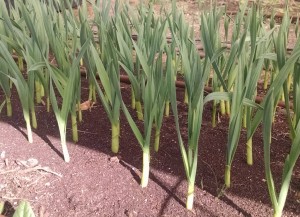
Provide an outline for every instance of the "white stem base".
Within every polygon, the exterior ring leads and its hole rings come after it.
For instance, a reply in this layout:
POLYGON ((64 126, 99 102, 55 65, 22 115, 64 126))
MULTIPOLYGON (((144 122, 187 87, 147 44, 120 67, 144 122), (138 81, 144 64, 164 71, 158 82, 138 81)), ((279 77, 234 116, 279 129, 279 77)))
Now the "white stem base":
POLYGON ((149 152, 144 152, 143 155, 143 165, 141 181, 141 186, 142 188, 147 187, 149 179, 150 167, 150 156, 149 152))
POLYGON ((194 184, 189 184, 188 191, 187 199, 186 204, 186 206, 187 210, 191 210, 193 209, 194 193, 194 184))

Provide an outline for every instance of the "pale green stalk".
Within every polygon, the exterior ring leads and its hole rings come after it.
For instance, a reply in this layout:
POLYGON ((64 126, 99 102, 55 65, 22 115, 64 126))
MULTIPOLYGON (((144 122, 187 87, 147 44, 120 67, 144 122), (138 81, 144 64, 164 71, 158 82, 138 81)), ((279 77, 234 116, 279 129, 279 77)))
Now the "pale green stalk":
POLYGON ((136 103, 134 91, 132 87, 131 88, 131 107, 132 109, 136 109, 136 103))
POLYGON ((142 106, 141 101, 139 101, 135 100, 136 110, 138 119, 142 121, 144 119, 142 106))
MULTIPOLYGON (((288 11, 286 11, 282 21, 282 23, 279 30, 276 41, 274 40, 276 52, 277 62, 277 66, 280 71, 283 68, 286 63, 286 54, 287 42, 289 27, 290 23, 289 22, 289 18, 288 11)), ((282 99, 285 103, 287 110, 286 108, 286 113, 290 131, 290 135, 292 139, 295 137, 293 126, 292 119, 289 108, 290 101, 289 97, 290 87, 289 80, 291 79, 292 73, 288 73, 287 78, 284 82, 283 85, 282 99)))
POLYGON ((194 43, 190 42, 194 39, 179 38, 176 36, 171 24, 169 24, 171 29, 173 38, 176 40, 176 43, 179 48, 182 61, 182 65, 184 73, 184 77, 187 93, 189 103, 188 106, 188 139, 186 147, 182 139, 177 108, 176 91, 174 75, 174 68, 172 62, 172 56, 171 49, 167 47, 166 49, 167 57, 167 79, 169 90, 171 103, 176 125, 176 130, 177 132, 179 145, 182 157, 188 183, 187 195, 186 208, 190 210, 193 208, 194 188, 195 183, 198 159, 198 145, 202 121, 203 105, 204 85, 208 78, 209 72, 209 65, 206 58, 203 63, 200 58, 194 43))
MULTIPOLYGON (((154 150, 157 152, 159 149, 160 137, 160 133, 162 125, 164 114, 165 109, 168 109, 164 107, 168 104, 167 103, 166 100, 168 95, 168 91, 161 88, 156 97, 157 97, 157 102, 156 100, 157 107, 154 119, 155 127, 155 135, 154 150)), ((156 68, 153 73, 155 78, 155 81, 161 81, 161 82, 165 87, 167 84, 165 76, 165 73, 162 60, 162 55, 160 52, 160 56, 156 59, 156 68)))
POLYGON ((36 79, 35 83, 36 101, 38 104, 41 103, 42 99, 42 88, 41 83, 37 80, 36 79))
POLYGON ((212 114, 212 127, 215 128, 217 124, 217 102, 215 101, 213 101, 212 114))
MULTIPOLYGON (((19 3, 20 9, 24 18, 27 27, 31 34, 27 36, 16 35, 20 38, 17 40, 21 41, 24 45, 25 50, 22 52, 27 65, 27 69, 31 69, 27 71, 29 88, 29 89, 33 97, 35 92, 37 103, 40 103, 43 92, 46 93, 47 97, 49 96, 48 85, 48 81, 45 77, 44 70, 42 69, 43 65, 41 63, 43 60, 43 56, 48 59, 48 55, 49 49, 48 41, 43 24, 42 17, 41 8, 43 4, 35 4, 31 1, 27 1, 34 7, 34 13, 30 14, 25 4, 21 2, 19 3)), ((35 129, 37 126, 36 117, 34 105, 34 101, 31 101, 30 103, 31 111, 32 125, 35 129)))
MULTIPOLYGON (((37 127, 37 122, 35 110, 33 105, 32 107, 31 112, 31 124, 34 129, 38 128, 37 127)), ((33 100, 32 103, 34 103, 33 100)))
MULTIPOLYGON (((17 90, 21 103, 23 111, 24 118, 26 123, 27 132, 28 140, 31 144, 33 142, 31 126, 30 117, 30 106, 29 104, 32 99, 27 82, 25 80, 20 72, 18 67, 2 41, 0 41, 0 53, 3 57, 9 69, 9 74, 5 75, 8 76, 15 86, 17 90)), ((0 7, 1 5, 1 1, 0 3, 0 7)))
POLYGON ((119 148, 119 144, 120 130, 120 123, 118 122, 116 123, 112 123, 112 141, 111 148, 113 153, 118 153, 119 148))
MULTIPOLYGON (((234 87, 233 98, 231 104, 231 113, 230 120, 229 139, 228 137, 229 144, 227 145, 226 160, 225 183, 228 188, 230 185, 230 172, 231 162, 233 158, 233 153, 235 152, 237 141, 238 136, 239 138, 239 131, 238 126, 233 126, 237 123, 240 123, 241 114, 240 110, 241 104, 238 103, 241 98, 240 94, 242 94, 242 86, 243 79, 239 72, 237 77, 239 80, 234 87), (236 134, 231 133, 235 129, 236 134)), ((223 78, 223 76, 218 64, 217 59, 216 53, 218 52, 212 43, 211 38, 215 38, 214 41, 218 41, 216 37, 216 31, 218 31, 218 19, 215 15, 215 11, 211 11, 211 13, 207 15, 202 15, 201 20, 201 34, 204 47, 206 54, 209 58, 212 63, 213 68, 217 76, 215 79, 218 78, 225 92, 227 92, 227 87, 223 78)), ((230 54, 228 62, 224 72, 223 71, 224 76, 228 73, 234 62, 237 54, 237 49, 239 42, 237 42, 232 44, 231 54, 230 54)), ((239 44, 243 45, 243 40, 239 44)), ((216 119, 213 117, 213 121, 216 119)), ((232 36, 235 37, 235 35, 232 36)))
POLYGON ((89 89, 88 100, 92 102, 93 100, 93 88, 94 84, 93 86, 92 82, 89 82, 89 89))
POLYGON ((23 62, 23 58, 19 56, 18 57, 18 66, 20 71, 23 72, 24 68, 23 62))
MULTIPOLYGON (((32 35, 32 40, 29 36, 25 35, 24 36, 25 30, 23 30, 23 35, 21 32, 18 34, 14 33, 15 41, 20 42, 18 43, 23 43, 25 48, 25 51, 21 51, 19 46, 14 48, 19 52, 17 53, 23 53, 27 59, 27 70, 29 67, 30 69, 33 64, 33 60, 36 61, 41 61, 42 59, 40 52, 36 44, 38 42, 33 40, 35 40, 39 39, 35 36, 42 31, 39 31, 38 25, 34 25, 37 30, 36 34, 35 29, 32 35)), ((32 24, 28 14, 27 10, 22 2, 18 2, 16 5, 16 9, 22 11, 22 15, 24 16, 26 23, 29 28, 30 31, 34 28, 32 28, 33 24, 32 24)), ((29 87, 30 95, 34 96, 34 92, 33 94, 35 84, 34 80, 35 74, 31 71, 27 71, 28 77, 28 82, 27 80, 29 87)), ((31 110, 32 125, 35 129, 37 126, 36 117, 35 113, 34 104, 32 101, 29 101, 30 110, 31 110)), ((7 17, 6 18, 6 25, 12 32, 14 27, 7 17)), ((40 91, 36 94, 38 101, 39 103, 40 101, 40 91)), ((8 38, 6 38, 7 42, 15 46, 15 42, 11 42, 8 38)), ((37 89, 40 86, 36 85, 37 89)), ((45 43, 46 45, 45 47, 47 48, 47 43, 45 43)), ((23 57, 21 60, 23 64, 23 57)), ((25 29, 24 25, 21 26, 25 29)), ((35 12, 38 13, 37 9, 35 12)))
MULTIPOLYGON (((120 77, 119 74, 120 70, 118 61, 119 59, 115 46, 116 36, 113 27, 113 20, 110 16, 109 13, 111 5, 111 1, 102 2, 102 6, 99 12, 99 0, 93 7, 95 12, 98 11, 95 15, 95 22, 98 28, 97 35, 98 33, 99 47, 93 39, 89 49, 89 50, 84 57, 84 62, 88 70, 88 74, 90 86, 90 92, 95 100, 97 96, 93 96, 96 91, 100 98, 100 100, 107 114, 111 124, 111 149, 113 153, 118 153, 119 149, 120 125, 120 106, 121 102, 118 96, 120 89, 119 81, 120 77), (96 74, 99 78, 103 88, 100 88, 99 84, 96 80, 96 74), (114 82, 118 83, 117 84, 114 89, 114 82)), ((81 33, 81 41, 83 42, 89 37, 93 37, 93 33, 87 19, 87 12, 86 5, 84 2, 83 9, 79 12, 81 23, 82 21, 83 27, 81 33)), ((119 6, 117 1, 114 6, 115 8, 115 17, 119 12, 119 6)))
POLYGON ((300 151, 300 125, 293 127, 292 132, 295 136, 293 140, 290 152, 285 161, 282 179, 282 183, 279 195, 277 197, 274 185, 271 171, 270 166, 270 155, 271 131, 274 107, 276 102, 275 98, 280 94, 280 88, 286 80, 289 74, 293 69, 300 56, 299 45, 300 47, 300 40, 298 39, 294 50, 291 55, 286 61, 278 73, 276 77, 273 81, 266 96, 266 97, 262 103, 263 106, 265 106, 264 112, 258 111, 255 116, 251 130, 253 134, 254 133, 262 119, 264 124, 264 146, 265 164, 266 178, 270 196, 274 210, 274 216, 281 216, 282 212, 286 199, 293 170, 295 163, 299 157, 300 151))
MULTIPOLYGON (((139 31, 139 36, 138 41, 143 40, 143 27, 139 30, 138 28, 140 24, 134 13, 130 18, 128 13, 133 11, 126 12, 122 11, 119 17, 116 17, 117 38, 120 55, 121 62, 121 67, 126 70, 126 68, 132 72, 132 76, 128 76, 131 83, 132 95, 131 93, 132 108, 134 107, 136 110, 138 119, 143 121, 142 98, 142 87, 141 85, 143 81, 143 76, 140 72, 140 63, 138 57, 134 60, 132 48, 132 41, 131 36, 132 32, 129 28, 127 22, 132 22, 134 27, 139 31)), ((142 42, 138 42, 139 44, 142 42)))
MULTIPOLYGON (((242 124, 243 114, 243 106, 245 99, 253 99, 256 88, 257 82, 260 75, 263 63, 263 59, 254 59, 257 44, 262 43, 266 40, 263 37, 259 40, 256 39, 256 32, 257 28, 256 13, 255 7, 250 11, 252 11, 245 21, 243 17, 246 6, 241 8, 241 12, 236 17, 236 24, 234 29, 231 49, 223 73, 223 77, 228 77, 228 88, 230 88, 234 81, 232 97, 231 98, 231 112, 229 124, 228 142, 226 155, 225 178, 225 183, 228 188, 230 185, 231 167, 237 147, 240 135, 242 124), (251 48, 249 56, 248 55, 245 46, 249 44, 250 41, 251 48), (249 40, 247 37, 249 27, 250 31, 250 35, 249 40), (244 30, 241 31, 242 26, 244 26, 244 30), (234 66, 237 61, 237 67, 234 66)), ((207 15, 208 21, 205 16, 202 16, 202 38, 205 49, 212 62, 212 64, 218 75, 221 71, 216 63, 214 63, 219 55, 218 51, 214 51, 210 39, 215 33, 210 27, 212 25, 213 19, 212 15, 207 15)), ((217 77, 221 80, 221 75, 217 77)), ((252 111, 248 107, 246 110, 252 111)), ((224 84, 223 87, 225 89, 224 84)))
POLYGON ((82 115, 82 111, 80 107, 81 102, 80 101, 79 99, 76 105, 76 109, 78 112, 78 121, 81 122, 82 122, 83 118, 82 115))
POLYGON ((230 105, 230 101, 225 101, 226 114, 229 116, 230 116, 231 110, 230 105))
MULTIPOLYGON (((223 117, 226 113, 225 101, 224 100, 220 100, 220 112, 223 117)), ((220 88, 220 92, 224 92, 222 85, 220 88)))
MULTIPOLYGON (((219 91, 223 92, 223 91, 227 92, 227 86, 224 78, 228 75, 226 75, 231 67, 232 66, 226 66, 226 62, 224 53, 226 48, 221 46, 221 36, 219 32, 220 22, 223 12, 215 8, 211 9, 210 13, 201 15, 201 29, 204 28, 204 31, 201 30, 201 35, 204 48, 206 54, 209 58, 213 67, 214 72, 212 75, 212 86, 213 92, 219 91)), ((220 114, 225 116, 226 110, 224 99, 220 101, 213 101, 212 120, 212 126, 215 127, 217 123, 217 104, 220 104, 220 114)))
POLYGON ((156 55, 163 47, 165 43, 165 38, 163 38, 166 30, 166 22, 161 19, 157 19, 153 14, 153 5, 150 4, 146 11, 143 7, 139 8, 140 16, 136 17, 134 13, 130 15, 129 19, 129 14, 123 15, 122 12, 120 16, 117 20, 117 36, 118 42, 121 58, 121 66, 126 72, 130 71, 132 73, 128 74, 132 87, 134 93, 135 101, 135 105, 137 116, 140 121, 144 119, 143 97, 142 93, 144 88, 144 83, 147 75, 142 73, 141 66, 143 67, 141 61, 146 61, 148 65, 154 62, 156 55), (141 52, 148 56, 148 60, 141 60, 140 57, 141 55, 137 53, 137 48, 135 51, 136 58, 133 60, 132 50, 132 46, 131 33, 127 26, 124 16, 127 16, 129 21, 133 24, 133 28, 134 28, 138 35, 137 42, 134 42, 141 52))
POLYGON ((7 116, 10 117, 12 116, 12 106, 10 97, 6 97, 6 102, 7 108, 6 106, 7 112, 7 116))
POLYGON ((267 183, 268 188, 270 197, 274 211, 274 217, 280 217, 282 214, 286 199, 288 194, 290 182, 291 180, 294 167, 299 157, 300 153, 300 124, 295 129, 296 135, 293 141, 292 140, 292 145, 289 153, 286 157, 283 170, 282 178, 282 182, 279 194, 276 193, 275 185, 273 179, 271 168, 271 139, 272 121, 272 117, 274 106, 274 100, 273 89, 271 89, 270 93, 266 99, 264 112, 263 119, 263 125, 264 153, 265 171, 267 183))
MULTIPOLYGON (((298 39, 294 50, 290 57, 288 58, 276 77, 273 81, 269 89, 273 89, 274 91, 274 97, 278 96, 280 93, 280 88, 277 87, 282 87, 288 76, 288 74, 292 72, 294 67, 295 67, 295 64, 300 56, 300 49, 299 51, 300 44, 300 40, 298 39)), ((262 119, 263 113, 262 111, 257 111, 257 112, 254 117, 252 126, 251 127, 251 135, 253 135, 262 119)), ((261 104, 263 106, 264 106, 266 102, 265 103, 265 98, 261 104)), ((295 135, 294 129, 290 132, 294 135, 295 135)), ((266 95, 267 96, 271 93, 268 91, 266 95)))
POLYGON ((50 102, 50 98, 49 95, 46 99, 46 108, 47 112, 50 112, 50 105, 51 107, 50 102))
POLYGON ((248 109, 244 108, 243 113, 243 128, 247 128, 247 110, 248 109))
MULTIPOLYGON (((284 84, 285 94, 287 96, 286 82, 293 68, 297 70, 297 61, 299 60, 300 54, 299 49, 300 45, 300 41, 298 38, 295 48, 290 57, 286 60, 283 50, 277 49, 277 55, 278 65, 280 69, 279 73, 274 80, 269 90, 265 99, 262 104, 265 106, 264 113, 257 113, 255 117, 256 124, 253 128, 254 131, 258 124, 257 125, 258 120, 263 119, 264 131, 263 130, 264 148, 265 172, 270 197, 274 211, 274 216, 281 216, 282 214, 285 203, 289 189, 290 182, 292 177, 294 167, 299 157, 300 153, 300 125, 290 125, 290 129, 292 137, 292 143, 289 154, 286 157, 284 164, 280 191, 278 196, 273 179, 271 168, 271 159, 270 155, 272 123, 273 116, 272 116, 274 109, 276 100, 275 99, 280 93, 280 88, 284 84)), ((296 105, 295 116, 299 116, 299 111, 296 105)), ((282 42, 278 42, 277 48, 283 47, 282 42)), ((299 76, 295 76, 297 80, 293 80, 297 83, 299 83, 299 76)), ((285 96, 286 102, 286 106, 289 100, 289 98, 285 96)), ((294 92, 297 97, 298 91, 294 92)), ((287 114, 287 115, 289 119, 289 114, 287 114)))
POLYGON ((78 134, 77 119, 76 109, 74 105, 73 108, 71 111, 71 118, 72 134, 72 138, 75 143, 78 142, 78 134))
MULTIPOLYGON (((152 75, 149 72, 147 82, 145 85, 144 100, 145 104, 144 115, 144 135, 141 133, 125 105, 123 101, 121 104, 122 108, 125 115, 130 125, 132 130, 136 137, 140 145, 143 152, 143 163, 141 179, 141 187, 145 187, 148 185, 150 168, 150 141, 153 123, 154 123, 154 116, 157 109, 161 109, 156 105, 157 95, 156 90, 160 90, 164 87, 158 82, 154 82, 152 75)), ((149 68, 145 65, 144 65, 145 69, 149 68)), ((122 94, 119 94, 120 99, 122 94)))
MULTIPOLYGON (((66 129, 68 117, 78 101, 79 97, 80 77, 79 67, 80 61, 85 53, 90 43, 89 37, 79 50, 78 54, 76 54, 78 46, 76 25, 74 20, 67 27, 55 29, 56 23, 54 22, 60 22, 59 26, 64 22, 68 22, 69 18, 65 15, 55 14, 56 19, 52 19, 51 23, 47 17, 46 7, 42 12, 43 21, 45 25, 45 29, 49 39, 50 46, 56 58, 59 68, 54 67, 49 63, 48 59, 44 59, 46 65, 50 76, 50 101, 58 123, 61 140, 61 143, 65 161, 69 163, 70 158, 66 144, 66 129), (69 43, 64 43, 65 36, 62 40, 58 38, 60 34, 63 34, 68 31, 64 28, 70 28, 71 43, 69 48, 64 46, 69 43), (54 86, 62 97, 62 104, 59 109, 56 95, 54 91, 54 86), (68 49, 70 53, 67 53, 68 49)), ((73 117, 75 117, 74 110, 73 112, 73 117)))
POLYGON ((160 128, 157 128, 156 126, 155 131, 155 136, 154 149, 157 153, 159 149, 160 137, 160 128))
MULTIPOLYGON (((244 52, 241 56, 241 62, 238 64, 246 64, 241 66, 245 69, 244 88, 245 91, 242 97, 254 101, 257 93, 257 84, 262 71, 263 64, 265 61, 263 58, 259 59, 260 57, 264 55, 269 46, 270 42, 270 36, 274 30, 267 32, 261 28, 262 24, 262 14, 258 9, 258 5, 253 5, 249 17, 246 21, 246 31, 249 31, 250 36, 250 40, 249 40, 251 48, 246 54, 246 56, 244 52)), ((247 154, 247 164, 252 165, 253 164, 252 145, 252 138, 251 131, 253 107, 244 107, 244 123, 247 129, 247 142, 246 146, 247 154)), ((245 45, 249 45, 247 39, 245 45)))
POLYGON ((185 87, 184 96, 184 103, 187 104, 188 104, 188 100, 189 96, 188 98, 188 92, 186 88, 185 87))
POLYGON ((165 104, 165 117, 169 117, 170 113, 170 102, 168 99, 165 104))
POLYGON ((268 86, 269 80, 268 70, 266 69, 265 71, 264 82, 263 86, 264 90, 267 90, 268 86))
POLYGON ((108 51, 107 55, 111 55, 112 59, 114 59, 113 63, 107 66, 104 65, 97 52, 93 45, 90 46, 91 57, 94 61, 97 69, 97 73, 103 86, 104 92, 100 87, 96 80, 96 79, 92 72, 91 75, 94 80, 94 84, 97 92, 108 116, 111 123, 112 133, 112 139, 111 148, 113 153, 118 153, 119 149, 120 125, 119 117, 120 115, 120 108, 121 102, 118 95, 120 94, 119 76, 118 57, 114 53, 115 51, 110 42, 107 47, 107 51, 108 51), (118 84, 117 87, 113 87, 115 82, 118 84))
MULTIPOLYGON (((262 71, 262 66, 260 61, 255 61, 258 57, 263 56, 265 52, 269 50, 271 39, 270 34, 272 34, 272 30, 269 32, 265 32, 265 30, 261 28, 262 15, 258 9, 258 6, 254 5, 252 9, 252 14, 250 18, 249 28, 250 34, 250 42, 251 48, 248 63, 250 77, 247 78, 246 85, 246 97, 254 101, 257 94, 257 86, 258 80, 262 71)), ((251 130, 253 111, 252 107, 245 107, 246 118, 247 138, 246 149, 247 165, 253 165, 253 154, 251 130)), ((265 67, 269 67, 269 60, 264 60, 265 67)))
MULTIPOLYGON (((81 60, 87 71, 87 76, 89 84, 88 86, 89 92, 88 97, 88 101, 92 102, 96 102, 96 88, 94 82, 94 81, 91 75, 92 73, 95 75, 97 69, 96 68, 94 61, 91 60, 89 55, 85 54, 82 60, 81 60)), ((88 15, 86 1, 83 1, 82 6, 79 11, 79 15, 80 23, 82 24, 80 41, 81 44, 84 44, 86 38, 90 38, 93 44, 95 45, 96 43, 94 39, 93 34, 91 27, 88 22, 88 15)), ((78 114, 83 115, 80 113, 82 113, 80 109, 77 111, 81 112, 78 114)), ((95 7, 94 3, 92 7, 95 7)))
MULTIPOLYGON (((122 109, 140 145, 143 152, 143 163, 141 179, 141 186, 146 187, 149 179, 150 161, 150 141, 154 123, 159 129, 164 109, 160 109, 164 106, 165 102, 163 95, 166 93, 164 83, 165 79, 162 79, 162 57, 163 49, 166 43, 165 34, 166 21, 152 20, 152 13, 142 17, 142 22, 140 32, 139 38, 137 42, 132 41, 133 46, 136 54, 136 62, 140 63, 142 70, 135 76, 132 57, 131 50, 121 36, 122 30, 117 32, 118 42, 121 58, 120 64, 129 76, 133 88, 139 89, 141 87, 143 102, 143 115, 144 120, 143 122, 144 128, 143 135, 137 126, 128 110, 123 102, 121 103, 122 109), (142 36, 146 37, 142 41, 142 36)), ((136 97, 136 107, 139 108, 139 102, 136 97)), ((116 81, 114 85, 118 85, 116 81)), ((119 94, 120 100, 121 98, 121 94, 119 94)), ((150 11, 153 9, 150 6, 150 11)))

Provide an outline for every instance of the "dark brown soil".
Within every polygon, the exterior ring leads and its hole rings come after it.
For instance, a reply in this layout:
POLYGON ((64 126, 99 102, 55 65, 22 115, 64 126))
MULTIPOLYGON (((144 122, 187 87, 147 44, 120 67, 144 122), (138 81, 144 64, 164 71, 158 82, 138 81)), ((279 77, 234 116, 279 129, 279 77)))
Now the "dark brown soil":
MULTIPOLYGON (((228 124, 227 118, 220 118, 220 122, 216 128, 211 128, 211 106, 207 105, 205 109, 199 151, 199 165, 196 186, 194 212, 188 212, 185 208, 186 183, 183 165, 177 142, 177 137, 174 125, 173 116, 165 119, 162 130, 161 145, 158 153, 152 153, 150 182, 148 188, 142 189, 139 185, 139 178, 142 162, 142 155, 141 150, 124 117, 121 118, 121 141, 120 152, 115 158, 110 151, 110 125, 102 106, 97 104, 89 111, 84 111, 84 120, 79 126, 79 141, 76 145, 68 138, 68 145, 71 157, 71 163, 65 163, 62 158, 58 130, 53 113, 47 113, 42 105, 36 106, 39 127, 34 133, 34 144, 29 144, 26 139, 26 130, 19 102, 16 93, 13 98, 13 118, 6 118, 2 111, 0 122, 0 153, 6 152, 2 156, 1 163, 7 161, 7 165, 3 164, 0 172, 10 171, 0 176, 0 193, 2 200, 15 207, 21 198, 29 201, 37 214, 45 211, 48 216, 223 216, 270 216, 272 212, 264 176, 262 140, 261 133, 257 132, 254 137, 254 166, 248 166, 245 162, 245 133, 243 132, 232 170, 232 187, 228 190, 223 190, 223 176, 228 124), (29 171, 15 162, 31 158, 38 159, 39 165, 59 174, 54 174, 40 170, 33 170, 29 171)), ((277 183, 281 176, 283 161, 290 145, 286 125, 281 114, 276 119, 273 136, 272 153, 273 174, 277 183)), ((285 211, 285 216, 300 216, 300 166, 298 161, 293 178, 285 211)), ((179 108, 183 129, 187 118, 186 107, 182 102, 183 97, 183 90, 178 90, 179 108)), ((130 86, 123 84, 122 88, 125 104, 130 105, 130 86)), ((83 100, 87 95, 86 81, 83 81, 83 100)), ((8 214, 13 212, 8 209, 8 214)))

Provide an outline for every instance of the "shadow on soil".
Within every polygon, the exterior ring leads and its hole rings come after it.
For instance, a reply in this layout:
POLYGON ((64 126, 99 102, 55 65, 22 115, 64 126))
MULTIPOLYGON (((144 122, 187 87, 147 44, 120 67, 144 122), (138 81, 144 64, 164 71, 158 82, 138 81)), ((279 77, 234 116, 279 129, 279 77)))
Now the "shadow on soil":
POLYGON ((1 216, 1 214, 8 217, 12 217, 15 212, 15 210, 11 203, 7 201, 5 201, 4 204, 4 208, 2 213, 0 213, 1 216))

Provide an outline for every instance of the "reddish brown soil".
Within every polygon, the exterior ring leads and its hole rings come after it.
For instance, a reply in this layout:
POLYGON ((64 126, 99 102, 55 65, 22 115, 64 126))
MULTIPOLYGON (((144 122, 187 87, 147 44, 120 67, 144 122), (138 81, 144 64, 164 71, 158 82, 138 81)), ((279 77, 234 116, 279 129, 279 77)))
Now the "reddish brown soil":
MULTIPOLYGON (((68 136, 68 145, 71 156, 71 163, 65 163, 62 158, 58 130, 53 113, 47 113, 44 106, 36 106, 39 127, 34 133, 34 143, 29 145, 25 136, 26 130, 17 94, 13 95, 13 118, 6 118, 2 111, 0 122, 0 153, 5 151, 5 155, 1 162, 8 161, 8 166, 2 165, 1 172, 20 168, 0 176, 0 193, 2 200, 15 207, 21 198, 29 201, 37 214, 45 211, 46 215, 39 216, 211 216, 270 216, 272 212, 264 176, 262 141, 261 133, 257 132, 254 137, 254 166, 248 166, 245 162, 245 136, 243 132, 232 170, 232 189, 223 191, 223 176, 228 124, 227 118, 221 118, 220 122, 216 128, 211 129, 211 105, 206 105, 205 110, 199 152, 199 165, 196 186, 194 212, 189 212, 184 208, 186 189, 186 181, 172 115, 165 120, 162 129, 161 146, 158 153, 152 153, 150 182, 148 188, 142 189, 139 185, 139 178, 142 162, 142 153, 126 121, 122 115, 121 140, 120 152, 115 159, 110 150, 110 125, 102 106, 98 104, 89 111, 84 111, 84 120, 79 126, 79 142, 75 145, 68 136), (16 165, 16 160, 26 160, 30 158, 36 158, 40 165, 62 175, 61 177, 48 172, 35 170, 24 173, 25 167, 16 165)), ((273 136, 272 151, 272 159, 273 173, 277 184, 280 179, 284 157, 290 145, 286 125, 281 114, 276 119, 273 136)), ((294 174, 285 211, 286 216, 300 216, 299 192, 300 188, 300 166, 298 161, 294 174)), ((180 102, 179 107, 183 129, 187 118, 186 106, 180 102)), ((130 104, 130 89, 128 85, 121 85, 125 103, 130 104)), ((83 99, 86 99, 87 90, 85 80, 83 86, 83 99)), ((178 100, 182 101, 183 91, 178 89, 178 100)), ((12 209, 7 209, 8 216, 12 213, 12 209)), ((69 137, 71 132, 68 130, 69 137)))

